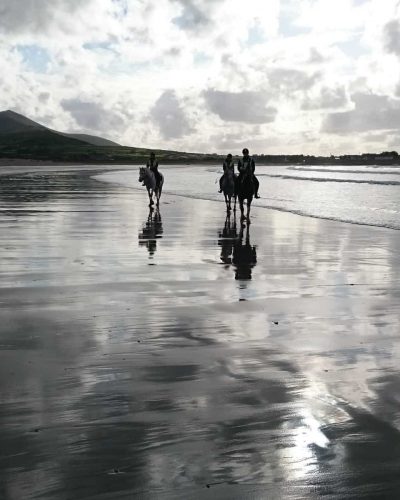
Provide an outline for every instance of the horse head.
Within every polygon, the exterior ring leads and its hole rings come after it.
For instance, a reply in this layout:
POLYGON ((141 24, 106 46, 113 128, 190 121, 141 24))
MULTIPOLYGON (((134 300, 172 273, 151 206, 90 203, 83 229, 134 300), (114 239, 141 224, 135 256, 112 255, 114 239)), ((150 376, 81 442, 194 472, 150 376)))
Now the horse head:
POLYGON ((141 182, 143 182, 145 175, 145 167, 140 167, 139 170, 139 177, 138 181, 141 182))

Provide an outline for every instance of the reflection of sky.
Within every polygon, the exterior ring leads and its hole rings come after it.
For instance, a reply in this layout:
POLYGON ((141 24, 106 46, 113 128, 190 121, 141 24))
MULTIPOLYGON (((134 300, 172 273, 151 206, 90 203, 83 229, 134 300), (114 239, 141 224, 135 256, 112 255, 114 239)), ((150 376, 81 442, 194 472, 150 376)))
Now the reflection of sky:
MULTIPOLYGON (((0 248, 0 305, 2 316, 0 331, 0 422, 8 438, 0 437, 0 447, 10 458, 0 474, 0 484, 29 486, 33 474, 50 477, 36 486, 35 494, 57 498, 57 491, 97 494, 114 489, 117 477, 119 491, 140 491, 141 487, 181 490, 219 482, 255 483, 300 482, 306 486, 311 476, 321 486, 357 487, 342 470, 358 471, 367 487, 373 466, 387 465, 379 447, 392 441, 399 424, 396 374, 400 353, 398 338, 399 318, 397 300, 398 278, 397 232, 329 222, 255 208, 248 239, 257 249, 257 263, 253 266, 251 280, 235 280, 235 264, 222 264, 220 236, 226 224, 223 204, 166 195, 161 202, 162 233, 153 256, 138 241, 149 216, 146 193, 72 176, 3 179, 0 189, 0 228, 4 238, 0 248), (22 430, 26 440, 18 440, 22 430)), ((391 466, 400 464, 400 456, 394 451, 389 457, 391 466)))

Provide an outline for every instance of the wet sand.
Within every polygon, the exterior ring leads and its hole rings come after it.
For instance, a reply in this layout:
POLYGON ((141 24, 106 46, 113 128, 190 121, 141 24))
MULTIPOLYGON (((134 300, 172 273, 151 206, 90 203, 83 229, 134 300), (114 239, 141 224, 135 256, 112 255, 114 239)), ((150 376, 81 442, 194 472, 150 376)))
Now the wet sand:
POLYGON ((101 168, 52 173, 50 167, 35 173, 17 172, 0 176, 0 498, 7 500, 34 499, 156 499, 375 498, 398 498, 400 494, 400 385, 399 362, 400 232, 315 219, 255 208, 249 230, 225 218, 223 204, 165 195, 159 214, 149 212, 144 192, 98 182, 90 177, 101 168))

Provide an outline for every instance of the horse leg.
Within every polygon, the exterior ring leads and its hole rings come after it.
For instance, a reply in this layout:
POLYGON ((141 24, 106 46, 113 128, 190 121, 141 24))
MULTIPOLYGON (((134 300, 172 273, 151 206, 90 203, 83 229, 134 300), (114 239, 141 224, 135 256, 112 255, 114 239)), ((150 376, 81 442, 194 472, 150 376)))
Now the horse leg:
POLYGON ((242 221, 245 217, 244 216, 244 210, 243 201, 244 201, 243 199, 239 197, 239 203, 241 214, 241 219, 242 221))
POLYGON ((163 182, 163 178, 160 182, 160 184, 158 188, 158 195, 157 206, 159 206, 159 204, 162 192, 163 182))
POLYGON ((247 200, 247 220, 250 225, 250 211, 252 199, 251 198, 247 200))
POLYGON ((230 202, 230 198, 228 194, 225 194, 225 199, 227 211, 229 213, 231 209, 230 202))
POLYGON ((148 191, 149 199, 149 206, 151 207, 154 203, 152 198, 153 196, 153 192, 150 188, 148 191))

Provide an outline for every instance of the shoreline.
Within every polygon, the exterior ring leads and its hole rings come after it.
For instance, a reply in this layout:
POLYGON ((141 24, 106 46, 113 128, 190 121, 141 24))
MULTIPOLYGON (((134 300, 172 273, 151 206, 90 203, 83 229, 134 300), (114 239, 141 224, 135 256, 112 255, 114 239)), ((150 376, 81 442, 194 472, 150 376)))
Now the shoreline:
MULTIPOLYGON (((11 166, 9 170, 6 165, 2 165, 0 160, 0 176, 18 173, 27 173, 36 171, 37 167, 41 167, 39 171, 60 173, 64 171, 92 172, 92 177, 113 172, 134 170, 137 166, 132 164, 122 165, 114 165, 100 164, 96 165, 86 164, 71 164, 35 163, 23 165, 17 165, 11 166), (53 170, 57 167, 63 167, 59 170, 53 170)), ((399 228, 389 226, 349 220, 305 213, 300 210, 293 210, 267 205, 258 205, 252 204, 252 210, 257 209, 270 210, 312 219, 329 221, 357 226, 362 226, 374 229, 396 231, 400 231, 399 228)), ((220 203, 224 203, 223 199, 218 200, 205 197, 195 196, 177 193, 172 191, 164 190, 164 194, 192 199, 195 199, 220 203)), ((100 182, 117 186, 124 187, 121 183, 99 179, 95 179, 100 182)), ((139 191, 143 191, 139 186, 135 187, 127 184, 126 188, 139 191)), ((184 168, 191 165, 182 164, 170 165, 174 168, 184 168)), ((203 164, 206 169, 211 165, 203 164)))

